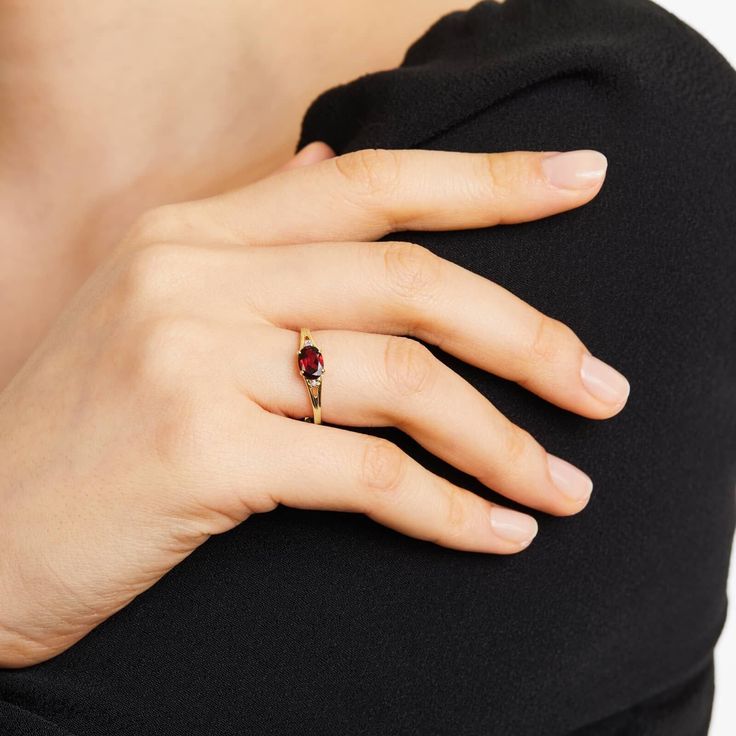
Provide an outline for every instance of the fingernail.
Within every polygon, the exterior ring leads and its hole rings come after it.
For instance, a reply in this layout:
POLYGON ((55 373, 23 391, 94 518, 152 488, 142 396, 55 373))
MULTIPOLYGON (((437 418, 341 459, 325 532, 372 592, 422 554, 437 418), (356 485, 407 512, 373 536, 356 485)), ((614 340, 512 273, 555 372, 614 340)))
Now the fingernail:
POLYGON ((314 141, 305 146, 296 154, 295 159, 302 165, 307 165, 321 161, 334 156, 334 151, 325 143, 321 141, 314 141))
POLYGON ((547 458, 550 474, 555 485, 563 495, 576 502, 581 502, 588 499, 592 493, 593 483, 589 476, 572 464, 554 455, 548 454, 547 458))
POLYGON ((630 384, 622 374, 607 364, 591 355, 585 354, 582 361, 581 376, 582 381, 589 393, 602 402, 613 405, 621 405, 627 401, 630 391, 630 384))
POLYGON ((508 509, 494 506, 491 510, 491 524, 494 531, 497 535, 507 541, 526 546, 531 542, 536 535, 538 530, 538 526, 535 519, 524 514, 508 509))
POLYGON ((578 190, 588 189, 599 184, 604 178, 607 168, 607 158, 599 152, 590 150, 580 150, 553 154, 543 159, 542 168, 549 182, 558 188, 578 190))

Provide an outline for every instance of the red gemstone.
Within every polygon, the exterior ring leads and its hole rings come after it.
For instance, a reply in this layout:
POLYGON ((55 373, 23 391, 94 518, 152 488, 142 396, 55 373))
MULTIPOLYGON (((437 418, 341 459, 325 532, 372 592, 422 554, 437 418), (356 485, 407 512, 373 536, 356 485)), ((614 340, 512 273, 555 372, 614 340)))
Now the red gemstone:
POLYGON ((315 346, 304 346, 298 354, 298 360, 299 368, 303 375, 308 379, 315 379, 322 375, 324 371, 324 363, 322 354, 315 346))

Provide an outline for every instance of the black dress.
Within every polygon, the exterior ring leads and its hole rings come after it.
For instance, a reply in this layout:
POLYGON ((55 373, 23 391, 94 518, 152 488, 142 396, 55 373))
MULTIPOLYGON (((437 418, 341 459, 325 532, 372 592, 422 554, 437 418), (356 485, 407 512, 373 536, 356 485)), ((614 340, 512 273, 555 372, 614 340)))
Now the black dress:
MULTIPOLYGON (((263 735, 580 736, 629 735, 696 736, 707 732, 713 688, 711 655, 726 615, 726 578, 733 529, 736 476, 736 73, 700 36, 647 0, 509 0, 502 6, 489 1, 443 19, 410 49, 402 68, 366 77, 322 95, 306 114, 302 143, 323 138, 340 152, 366 147, 419 148, 470 151, 601 149, 610 158, 609 176, 600 196, 587 207, 540 222, 471 232, 401 234, 501 284, 540 309, 572 326, 596 355, 620 368, 632 383, 631 400, 621 416, 599 423, 557 409, 516 386, 448 357, 440 356, 550 450, 589 471, 596 485, 590 506, 577 518, 538 517, 541 533, 527 551, 511 557, 459 553, 401 536, 360 516, 279 509, 208 542, 151 589, 60 657, 27 670, 0 672, 0 733, 78 736, 263 735)), ((432 457, 397 430, 374 430, 400 444, 428 467, 481 494, 488 490, 432 457)))

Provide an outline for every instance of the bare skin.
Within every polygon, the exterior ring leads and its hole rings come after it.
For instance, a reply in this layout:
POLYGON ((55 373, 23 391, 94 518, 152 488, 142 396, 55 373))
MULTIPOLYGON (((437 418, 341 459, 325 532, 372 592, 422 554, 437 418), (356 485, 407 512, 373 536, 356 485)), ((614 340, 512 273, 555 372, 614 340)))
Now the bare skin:
POLYGON ((20 0, 0 0, 0 220, 0 333, 4 338, 0 361, 0 388, 12 377, 69 298, 141 212, 160 204, 206 196, 256 180, 285 162, 293 153, 303 112, 314 97, 328 87, 399 63, 406 47, 442 14, 474 4, 468 0, 427 0, 412 4, 381 0, 316 0, 306 13, 302 0, 288 0, 277 7, 262 0, 235 0, 214 6, 207 0, 162 0, 153 5, 139 0, 115 0, 24 3, 20 0))
POLYGON ((359 512, 402 533, 455 549, 491 554, 521 553, 538 533, 534 516, 494 504, 429 472, 392 443, 334 427, 301 423, 311 406, 293 360, 299 326, 309 326, 329 365, 324 421, 335 425, 399 427, 435 454, 513 500, 548 514, 573 515, 586 507, 593 485, 587 474, 551 454, 410 336, 420 339, 593 421, 615 416, 627 401, 629 385, 617 371, 590 354, 571 327, 550 319, 502 288, 413 244, 373 242, 395 230, 450 230, 526 222, 582 206, 600 193, 608 162, 598 151, 465 154, 430 151, 365 151, 338 157, 319 142, 290 159, 303 106, 323 87, 398 61, 399 51, 444 9, 439 2, 401 12, 400 4, 352 3, 348 17, 336 2, 317 3, 307 19, 285 10, 266 35, 242 30, 263 27, 266 2, 233 2, 214 18, 205 0, 157 4, 153 18, 135 5, 111 1, 38 11, 7 2, 0 40, 0 94, 3 112, 5 239, 0 256, 0 326, 5 331, 0 398, 0 667, 23 667, 61 653, 153 584, 206 540, 280 504, 301 508, 359 512), (306 288, 303 263, 320 263, 306 288), (365 58, 351 51, 362 33, 365 58))

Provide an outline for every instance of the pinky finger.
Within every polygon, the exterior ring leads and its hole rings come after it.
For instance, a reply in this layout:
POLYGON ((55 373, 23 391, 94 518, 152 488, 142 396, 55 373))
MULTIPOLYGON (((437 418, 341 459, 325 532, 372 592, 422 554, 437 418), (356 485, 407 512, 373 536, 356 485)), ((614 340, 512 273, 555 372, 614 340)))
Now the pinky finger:
POLYGON ((458 550, 503 554, 516 553, 527 547, 538 532, 534 517, 494 504, 430 472, 392 443, 386 440, 333 427, 305 423, 268 413, 263 428, 271 441, 268 446, 281 458, 278 463, 270 463, 267 491, 274 501, 294 508, 356 512, 363 513, 379 523, 407 535, 458 550))

